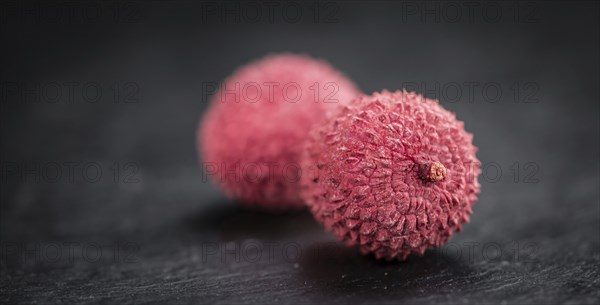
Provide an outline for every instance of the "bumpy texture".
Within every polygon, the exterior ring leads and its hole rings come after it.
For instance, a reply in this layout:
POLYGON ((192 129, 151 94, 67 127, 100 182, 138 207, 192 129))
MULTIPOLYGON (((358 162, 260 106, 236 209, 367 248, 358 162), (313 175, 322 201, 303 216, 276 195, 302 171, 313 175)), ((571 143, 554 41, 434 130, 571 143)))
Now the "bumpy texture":
POLYGON ((480 164, 475 155, 476 149, 472 143, 472 134, 465 132, 463 122, 457 120, 454 114, 446 110, 435 101, 404 91, 384 92, 358 98, 312 133, 307 142, 303 159, 302 194, 316 219, 349 246, 358 245, 363 254, 373 253, 377 258, 405 260, 410 253, 423 254, 427 248, 439 246, 447 241, 454 231, 460 231, 461 225, 468 220, 480 189, 477 179, 480 172, 480 164))
POLYGON ((272 211, 305 208, 299 194, 300 174, 300 154, 309 130, 327 116, 329 110, 338 109, 339 103, 348 103, 360 93, 352 82, 325 62, 301 55, 284 54, 269 56, 242 67, 226 80, 212 97, 210 107, 200 125, 197 140, 204 170, 228 195, 248 205, 272 211))

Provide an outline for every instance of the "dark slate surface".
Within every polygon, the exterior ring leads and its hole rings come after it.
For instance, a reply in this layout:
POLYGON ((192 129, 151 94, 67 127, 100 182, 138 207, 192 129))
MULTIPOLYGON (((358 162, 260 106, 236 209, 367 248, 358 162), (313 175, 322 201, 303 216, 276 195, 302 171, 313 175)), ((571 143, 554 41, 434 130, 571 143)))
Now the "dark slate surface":
POLYGON ((502 2, 502 20, 481 13, 487 4, 476 5, 472 21, 465 5, 454 1, 463 17, 451 23, 448 6, 433 6, 434 15, 425 14, 420 2, 353 2, 318 4, 320 15, 315 19, 315 3, 303 4, 299 21, 275 5, 271 20, 264 5, 258 21, 221 19, 211 11, 249 12, 247 6, 157 1, 123 4, 100 3, 98 16, 82 11, 90 3, 69 2, 72 10, 63 10, 58 20, 37 5, 2 2, 2 43, 1 166, 1 221, 0 300, 4 303, 320 303, 598 303, 600 297, 599 186, 599 48, 598 3, 557 1, 534 4, 502 2), (206 105, 204 85, 220 81, 239 65, 273 51, 305 52, 327 59, 354 79, 365 92, 400 88, 408 82, 416 83, 430 97, 441 97, 443 105, 456 113, 474 135, 487 175, 480 177, 482 192, 470 224, 447 245, 402 263, 381 263, 338 244, 306 213, 272 215, 243 209, 203 181, 194 143, 195 128, 206 105), (458 85, 463 94, 453 104, 433 88, 458 85), (88 82, 104 91, 99 101, 90 104, 81 93, 88 82), (494 92, 481 89, 489 84, 503 90, 498 102, 492 102, 494 92), (51 91, 57 83, 61 93, 56 102, 51 91), (472 96, 467 89, 469 82, 476 82, 472 96), (37 85, 41 101, 34 100, 37 85))

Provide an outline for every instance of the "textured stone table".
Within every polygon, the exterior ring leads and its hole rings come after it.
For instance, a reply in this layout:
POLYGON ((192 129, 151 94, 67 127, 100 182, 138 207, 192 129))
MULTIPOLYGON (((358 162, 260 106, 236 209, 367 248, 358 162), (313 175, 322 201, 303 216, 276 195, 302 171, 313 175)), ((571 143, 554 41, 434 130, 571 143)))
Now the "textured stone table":
MULTIPOLYGON (((459 22, 448 21, 449 6, 433 7, 434 15, 427 15, 418 2, 332 2, 317 5, 321 14, 315 17, 315 3, 302 4, 298 22, 276 5, 272 21, 265 12, 256 23, 245 18, 221 20, 215 13, 228 9, 220 4, 158 1, 117 5, 104 3, 97 19, 81 13, 86 3, 72 3, 73 11, 54 21, 44 13, 29 13, 20 5, 2 4, 6 18, 0 30, 2 37, 1 170, 1 221, 0 300, 4 303, 326 303, 598 303, 600 298, 599 115, 599 48, 598 3, 555 1, 537 4, 502 2, 503 17, 499 23, 476 7, 475 20, 468 20, 465 4, 454 2, 463 16, 459 22), (365 92, 409 87, 441 99, 474 134, 486 175, 480 177, 482 192, 470 223, 445 246, 401 263, 378 262, 341 246, 306 213, 271 215, 243 209, 205 182, 196 157, 195 129, 206 104, 207 86, 217 84, 239 65, 273 51, 305 52, 324 58, 353 78, 365 92), (516 19, 511 14, 516 7, 520 13, 516 19), (102 96, 93 94, 100 87, 102 96)), ((232 6, 234 11, 245 13, 249 6, 232 6)))

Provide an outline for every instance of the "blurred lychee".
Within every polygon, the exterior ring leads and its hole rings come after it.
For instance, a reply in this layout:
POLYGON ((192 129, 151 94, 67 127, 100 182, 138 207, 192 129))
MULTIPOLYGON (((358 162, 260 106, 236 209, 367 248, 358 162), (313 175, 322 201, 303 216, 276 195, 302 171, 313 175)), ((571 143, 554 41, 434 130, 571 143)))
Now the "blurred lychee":
POLYGON ((227 194, 245 204, 273 211, 296 209, 305 207, 299 193, 300 171, 299 160, 303 145, 310 129, 329 115, 330 110, 339 109, 339 104, 349 102, 360 93, 353 82, 325 62, 301 55, 282 54, 268 56, 242 67, 222 83, 219 89, 212 97, 209 108, 200 124, 197 139, 203 169, 227 194))

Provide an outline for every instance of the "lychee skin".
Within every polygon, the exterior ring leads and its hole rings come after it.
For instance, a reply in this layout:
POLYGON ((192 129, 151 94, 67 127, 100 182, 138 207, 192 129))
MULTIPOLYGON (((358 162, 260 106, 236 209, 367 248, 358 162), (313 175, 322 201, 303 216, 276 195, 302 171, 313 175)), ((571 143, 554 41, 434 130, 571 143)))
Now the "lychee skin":
POLYGON ((301 55, 281 54, 268 56, 241 67, 221 84, 219 90, 211 97, 210 106, 199 126, 197 141, 204 171, 225 193, 247 205, 271 211, 306 208, 299 195, 300 175, 300 154, 309 130, 324 119, 330 110, 339 109, 339 104, 348 103, 361 93, 352 82, 326 62, 301 55))
POLYGON ((475 155, 477 149, 472 143, 473 135, 465 131, 463 122, 457 120, 454 114, 444 109, 437 101, 424 98, 417 94, 404 91, 384 92, 358 98, 312 133, 307 142, 303 158, 302 194, 316 219, 320 222, 338 238, 350 246, 358 245, 362 254, 373 253, 377 259, 405 260, 410 253, 423 254, 426 249, 439 246, 446 242, 455 231, 460 231, 462 223, 470 221, 468 216, 481 188, 477 180, 480 170, 480 163, 475 155))

